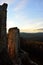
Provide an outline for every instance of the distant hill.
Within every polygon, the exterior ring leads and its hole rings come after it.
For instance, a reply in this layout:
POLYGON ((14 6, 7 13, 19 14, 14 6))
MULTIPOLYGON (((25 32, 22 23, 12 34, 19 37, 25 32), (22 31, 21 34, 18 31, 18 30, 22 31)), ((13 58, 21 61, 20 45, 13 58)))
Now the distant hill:
POLYGON ((39 41, 43 42, 43 33, 20 33, 20 37, 21 37, 25 39, 32 40, 39 41))

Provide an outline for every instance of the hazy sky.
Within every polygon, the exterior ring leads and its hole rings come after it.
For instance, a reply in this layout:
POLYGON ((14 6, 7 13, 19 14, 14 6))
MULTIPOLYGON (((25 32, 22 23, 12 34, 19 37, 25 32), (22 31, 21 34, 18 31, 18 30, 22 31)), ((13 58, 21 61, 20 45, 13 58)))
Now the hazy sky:
POLYGON ((27 32, 43 32, 43 0, 0 0, 0 4, 1 4, 5 3, 3 2, 8 3, 7 14, 7 30, 12 27, 17 27, 21 30, 20 31, 24 32, 22 31, 27 32))

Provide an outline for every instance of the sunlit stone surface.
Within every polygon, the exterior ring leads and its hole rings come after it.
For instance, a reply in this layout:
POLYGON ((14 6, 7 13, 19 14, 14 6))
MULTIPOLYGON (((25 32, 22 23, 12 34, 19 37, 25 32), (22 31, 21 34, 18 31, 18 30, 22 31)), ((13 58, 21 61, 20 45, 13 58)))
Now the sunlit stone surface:
POLYGON ((10 28, 8 34, 8 50, 10 57, 14 58, 14 56, 15 58, 18 54, 20 43, 19 34, 19 30, 16 26, 15 28, 10 28))

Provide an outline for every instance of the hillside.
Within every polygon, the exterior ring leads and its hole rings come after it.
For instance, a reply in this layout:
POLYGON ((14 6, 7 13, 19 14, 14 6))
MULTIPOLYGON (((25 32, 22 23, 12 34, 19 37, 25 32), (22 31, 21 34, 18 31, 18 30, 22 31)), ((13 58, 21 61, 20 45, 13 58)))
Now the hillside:
POLYGON ((20 37, 21 37, 25 39, 37 41, 39 41, 43 42, 43 33, 20 33, 20 37))

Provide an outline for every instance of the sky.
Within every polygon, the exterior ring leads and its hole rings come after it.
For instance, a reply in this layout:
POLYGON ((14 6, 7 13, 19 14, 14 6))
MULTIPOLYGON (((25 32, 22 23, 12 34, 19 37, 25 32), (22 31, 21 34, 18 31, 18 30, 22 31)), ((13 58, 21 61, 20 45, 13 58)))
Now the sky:
POLYGON ((0 0, 0 5, 4 4, 2 3, 7 3, 8 4, 7 11, 7 32, 8 30, 8 29, 14 27, 18 27, 20 30, 20 32, 31 32, 29 33, 38 32, 43 32, 43 0, 0 0))

